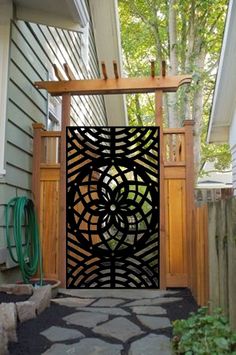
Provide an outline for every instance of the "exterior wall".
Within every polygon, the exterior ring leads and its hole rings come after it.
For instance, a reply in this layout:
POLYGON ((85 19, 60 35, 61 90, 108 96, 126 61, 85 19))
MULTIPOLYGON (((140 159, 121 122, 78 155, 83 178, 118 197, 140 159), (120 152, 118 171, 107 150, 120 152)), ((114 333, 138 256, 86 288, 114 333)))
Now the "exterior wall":
MULTIPOLYGON (((4 210, 6 203, 13 197, 23 195, 31 196, 32 158, 32 123, 37 122, 47 123, 49 99, 46 92, 37 90, 32 83, 36 81, 47 80, 53 73, 52 66, 55 62, 60 69, 66 61, 79 79, 99 77, 99 71, 92 27, 88 12, 87 17, 89 22, 88 33, 88 41, 84 43, 83 34, 21 21, 13 21, 11 25, 10 62, 8 88, 8 95, 5 152, 5 162, 6 174, 0 182, 0 265, 6 263, 7 268, 12 266, 6 252, 4 210), (82 57, 83 52, 85 56, 87 50, 88 58, 82 57)), ((71 125, 106 125, 107 121, 103 97, 95 96, 91 97, 72 97, 71 114, 71 125)), ((9 272, 0 272, 0 282, 9 272)))

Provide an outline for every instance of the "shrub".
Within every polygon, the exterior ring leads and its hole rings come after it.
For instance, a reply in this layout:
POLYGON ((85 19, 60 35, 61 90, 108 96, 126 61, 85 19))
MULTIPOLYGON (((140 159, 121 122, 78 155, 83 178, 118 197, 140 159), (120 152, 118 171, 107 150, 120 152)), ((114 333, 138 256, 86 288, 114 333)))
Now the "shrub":
POLYGON ((195 313, 191 313, 189 318, 185 320, 177 320, 173 322, 173 334, 174 336, 172 340, 174 350, 176 354, 195 355, 223 355, 227 354, 236 355, 236 333, 231 330, 226 317, 222 316, 222 310, 218 308, 214 310, 212 314, 209 314, 207 307, 202 307, 195 313))

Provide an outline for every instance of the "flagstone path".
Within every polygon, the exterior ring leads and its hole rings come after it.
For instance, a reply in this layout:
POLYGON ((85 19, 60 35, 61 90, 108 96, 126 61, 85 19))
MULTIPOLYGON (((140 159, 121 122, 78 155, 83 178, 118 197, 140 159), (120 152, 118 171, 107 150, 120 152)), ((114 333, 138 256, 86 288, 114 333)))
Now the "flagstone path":
POLYGON ((60 289, 61 297, 56 299, 52 300, 53 303, 70 308, 71 313, 62 318, 61 326, 51 325, 41 331, 40 335, 46 338, 51 345, 42 355, 60 355, 64 354, 95 355, 172 355, 170 339, 167 335, 163 335, 163 330, 170 329, 171 323, 167 315, 166 309, 162 306, 174 302, 181 302, 182 300, 175 291, 133 290, 68 290, 60 289))
POLYGON ((9 354, 14 355, 61 355, 117 355, 171 355, 170 339, 172 335, 171 321, 178 319, 187 318, 189 313, 197 311, 197 305, 187 288, 163 291, 157 290, 96 290, 92 289, 86 290, 61 290, 57 298, 52 300, 51 305, 35 318, 22 323, 18 323, 17 330, 18 343, 9 343, 9 354))

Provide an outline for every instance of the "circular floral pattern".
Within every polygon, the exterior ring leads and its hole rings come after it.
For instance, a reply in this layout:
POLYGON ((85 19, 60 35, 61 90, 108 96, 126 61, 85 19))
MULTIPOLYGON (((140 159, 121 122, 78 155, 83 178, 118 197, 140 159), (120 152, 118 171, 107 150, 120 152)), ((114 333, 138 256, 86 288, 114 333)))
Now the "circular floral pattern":
POLYGON ((157 186, 143 168, 139 169, 136 165, 131 171, 128 162, 123 161, 121 162, 106 164, 102 161, 96 163, 96 166, 91 167, 78 176, 76 180, 76 188, 70 191, 70 201, 73 201, 74 217, 73 224, 76 224, 78 230, 81 230, 84 238, 95 248, 105 252, 111 252, 122 253, 128 248, 138 247, 141 243, 143 239, 147 239, 155 232, 157 225, 157 214, 153 213, 153 206, 157 197, 157 186))

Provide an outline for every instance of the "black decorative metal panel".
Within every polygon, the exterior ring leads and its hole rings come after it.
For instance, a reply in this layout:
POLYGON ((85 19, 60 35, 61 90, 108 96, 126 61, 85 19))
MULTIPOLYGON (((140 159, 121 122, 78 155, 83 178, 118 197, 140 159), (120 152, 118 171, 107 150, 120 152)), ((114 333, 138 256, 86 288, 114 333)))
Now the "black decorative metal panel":
POLYGON ((67 134, 67 277, 67 288, 159 288, 159 262, 160 258, 159 247, 159 133, 158 127, 67 127, 67 134))

